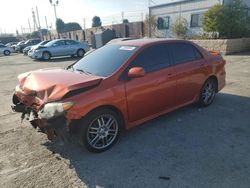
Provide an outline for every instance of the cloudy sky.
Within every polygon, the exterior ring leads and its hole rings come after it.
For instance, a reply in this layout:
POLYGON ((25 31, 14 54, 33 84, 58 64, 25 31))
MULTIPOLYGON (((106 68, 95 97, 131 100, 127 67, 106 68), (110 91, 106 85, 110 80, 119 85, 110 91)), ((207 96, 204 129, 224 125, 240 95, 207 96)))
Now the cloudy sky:
MULTIPOLYGON (((84 17, 87 28, 91 26, 91 21, 92 17, 96 15, 100 16, 102 21, 104 25, 121 22, 122 12, 124 12, 124 18, 128 18, 130 21, 137 20, 142 20, 148 10, 148 6, 149 0, 59 0, 59 4, 56 9, 57 11, 57 17, 61 18, 65 22, 78 22, 82 27, 84 24, 84 17)), ((24 30, 29 32, 28 18, 33 29, 32 7, 35 11, 38 6, 41 28, 46 28, 45 15, 47 18, 47 22, 49 26, 55 27, 55 17, 53 8, 50 4, 49 0, 0 0, 1 9, 0 10, 0 33, 15 33, 16 29, 21 33, 21 27, 26 29, 24 30)), ((151 0, 151 5, 166 3, 175 0, 151 0)))

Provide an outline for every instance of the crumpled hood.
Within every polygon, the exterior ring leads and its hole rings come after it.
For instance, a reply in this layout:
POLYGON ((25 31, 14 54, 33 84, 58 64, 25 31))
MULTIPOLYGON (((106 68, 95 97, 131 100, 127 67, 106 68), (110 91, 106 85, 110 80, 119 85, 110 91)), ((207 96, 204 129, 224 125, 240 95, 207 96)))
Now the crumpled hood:
POLYGON ((84 88, 99 84, 103 77, 99 77, 94 75, 83 74, 85 73, 72 72, 64 69, 57 68, 55 69, 43 69, 35 71, 24 73, 18 76, 20 88, 27 94, 32 92, 37 94, 36 95, 41 101, 41 103, 46 102, 59 100, 66 94, 70 91, 82 88, 84 88))

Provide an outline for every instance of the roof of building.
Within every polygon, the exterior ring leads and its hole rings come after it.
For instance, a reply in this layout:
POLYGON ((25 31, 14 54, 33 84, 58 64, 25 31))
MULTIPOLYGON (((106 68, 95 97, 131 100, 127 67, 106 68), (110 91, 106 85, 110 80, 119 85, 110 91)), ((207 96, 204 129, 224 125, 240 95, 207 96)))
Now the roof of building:
POLYGON ((149 7, 150 9, 155 8, 164 7, 165 6, 169 6, 177 4, 179 4, 192 1, 194 0, 178 0, 180 1, 176 1, 162 4, 158 5, 151 6, 149 7))

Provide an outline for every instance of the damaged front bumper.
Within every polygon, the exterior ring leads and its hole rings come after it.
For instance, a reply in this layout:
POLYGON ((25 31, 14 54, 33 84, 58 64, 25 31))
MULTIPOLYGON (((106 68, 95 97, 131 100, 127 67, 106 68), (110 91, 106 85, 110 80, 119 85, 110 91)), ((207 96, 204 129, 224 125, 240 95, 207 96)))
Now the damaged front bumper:
MULTIPOLYGON (((33 109, 32 108, 25 105, 21 102, 19 100, 15 94, 13 96, 13 105, 11 105, 12 110, 15 112, 22 113, 21 118, 21 122, 24 119, 29 121, 33 127, 33 128, 37 129, 37 127, 40 132, 47 134, 48 139, 52 141, 56 138, 54 137, 59 137, 65 142, 69 142, 69 133, 70 135, 69 127, 69 123, 66 119, 65 116, 65 112, 63 108, 63 106, 61 109, 57 108, 53 112, 53 104, 59 105, 60 104, 66 104, 64 103, 49 103, 49 105, 44 105, 44 107, 38 112, 37 112, 33 109)), ((74 104, 65 103, 67 104, 65 108, 69 109, 70 107, 69 106, 74 104)))

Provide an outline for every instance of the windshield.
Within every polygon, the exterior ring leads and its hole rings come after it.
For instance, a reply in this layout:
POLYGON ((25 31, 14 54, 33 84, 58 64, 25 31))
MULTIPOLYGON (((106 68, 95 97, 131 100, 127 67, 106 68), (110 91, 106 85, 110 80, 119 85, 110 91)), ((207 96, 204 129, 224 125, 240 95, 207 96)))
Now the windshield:
POLYGON ((73 69, 85 72, 99 76, 107 77, 113 73, 136 51, 136 47, 132 46, 112 45, 105 45, 105 46, 94 51, 80 60, 75 64, 73 65, 73 69))
POLYGON ((48 47, 53 45, 56 41, 57 40, 54 40, 50 41, 43 46, 47 46, 48 47))

